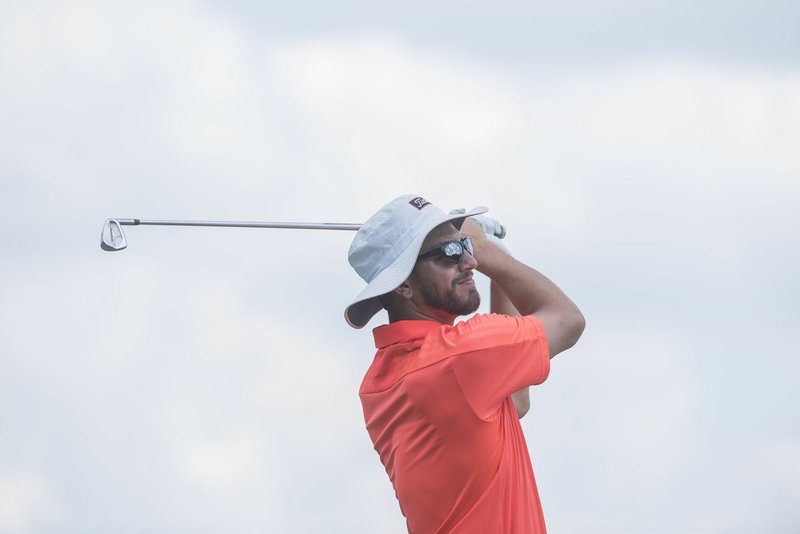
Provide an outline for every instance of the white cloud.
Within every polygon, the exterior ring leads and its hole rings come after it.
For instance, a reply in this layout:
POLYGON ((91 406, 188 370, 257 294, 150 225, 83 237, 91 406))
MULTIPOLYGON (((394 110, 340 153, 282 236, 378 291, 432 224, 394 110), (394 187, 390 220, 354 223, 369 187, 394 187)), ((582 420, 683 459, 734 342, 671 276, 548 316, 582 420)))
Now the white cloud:
POLYGON ((23 532, 29 532, 42 523, 54 519, 56 511, 54 497, 47 479, 41 476, 18 474, 14 475, 2 474, 0 478, 0 531, 8 533, 23 532))
MULTIPOLYGON (((495 149, 511 125, 514 111, 503 96, 511 93, 499 80, 453 58, 424 54, 381 36, 366 36, 358 39, 330 39, 292 44, 278 50, 277 61, 281 79, 288 81, 295 94, 302 98, 303 107, 316 121, 329 119, 327 126, 345 132, 346 137, 358 137, 360 141, 370 143, 369 131, 393 133, 392 139, 411 137, 415 143, 430 144, 433 149, 466 154, 475 151, 485 153, 495 149)), ((365 149, 381 149, 381 138, 375 140, 375 145, 365 149)))

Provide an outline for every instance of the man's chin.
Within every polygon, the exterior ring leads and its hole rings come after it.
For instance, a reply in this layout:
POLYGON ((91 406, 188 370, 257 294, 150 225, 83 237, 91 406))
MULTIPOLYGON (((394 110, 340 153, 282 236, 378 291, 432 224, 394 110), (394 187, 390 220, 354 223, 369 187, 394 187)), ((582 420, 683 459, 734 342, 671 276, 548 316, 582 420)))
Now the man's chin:
POLYGON ((469 294, 467 298, 460 307, 460 311, 459 315, 467 315, 472 313, 478 310, 481 301, 480 296, 477 289, 473 288, 469 294))
POLYGON ((438 295, 431 293, 425 297, 425 301, 428 306, 444 311, 449 314, 457 316, 461 316, 470 314, 474 312, 479 308, 481 299, 477 289, 473 287, 463 294, 458 291, 458 289, 453 289, 443 294, 438 295))

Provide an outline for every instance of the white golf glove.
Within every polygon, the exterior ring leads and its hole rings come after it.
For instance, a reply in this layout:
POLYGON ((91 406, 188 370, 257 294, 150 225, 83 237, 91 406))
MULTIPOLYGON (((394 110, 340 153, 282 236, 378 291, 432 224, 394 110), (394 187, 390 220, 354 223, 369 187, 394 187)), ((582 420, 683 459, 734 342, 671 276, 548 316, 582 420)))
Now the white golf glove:
MULTIPOLYGON (((483 215, 471 216, 470 218, 480 225, 484 231, 489 236, 494 236, 500 238, 505 236, 505 229, 501 223, 498 220, 487 217, 483 215)), ((450 210, 450 214, 458 214, 467 212, 463 207, 459 209, 450 210)))
MULTIPOLYGON (((502 224, 498 220, 487 217, 483 215, 477 215, 470 218, 480 225, 486 234, 489 240, 499 248, 508 254, 512 255, 508 248, 503 242, 500 236, 505 236, 506 231, 502 224)), ((450 211, 450 214, 457 214, 466 212, 465 208, 455 209, 450 211)))

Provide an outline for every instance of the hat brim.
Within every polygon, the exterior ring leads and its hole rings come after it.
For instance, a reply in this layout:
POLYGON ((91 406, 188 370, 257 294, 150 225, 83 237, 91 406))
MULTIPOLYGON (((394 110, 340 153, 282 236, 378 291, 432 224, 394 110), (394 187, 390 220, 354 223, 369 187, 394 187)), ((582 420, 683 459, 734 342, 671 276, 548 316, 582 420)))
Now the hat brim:
POLYGON ((428 222, 427 226, 390 265, 376 275, 345 310, 344 314, 347 322, 351 327, 359 329, 364 327, 375 314, 383 308, 377 297, 393 290, 405 281, 412 272, 424 240, 433 229, 446 222, 453 222, 458 230, 463 223, 464 219, 487 212, 489 208, 483 207, 477 207, 465 213, 449 214, 428 222))

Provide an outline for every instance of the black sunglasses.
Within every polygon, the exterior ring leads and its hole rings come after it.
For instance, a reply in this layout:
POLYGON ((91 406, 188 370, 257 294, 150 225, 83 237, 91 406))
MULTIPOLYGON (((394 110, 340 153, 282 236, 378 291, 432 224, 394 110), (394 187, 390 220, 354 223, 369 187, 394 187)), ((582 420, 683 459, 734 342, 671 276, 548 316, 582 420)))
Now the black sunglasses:
POLYGON ((418 256, 418 259, 434 256, 440 254, 453 264, 459 264, 465 250, 471 255, 473 254, 473 248, 471 239, 468 236, 459 241, 454 241, 445 243, 432 250, 418 256))

